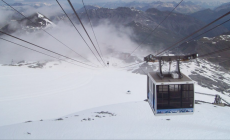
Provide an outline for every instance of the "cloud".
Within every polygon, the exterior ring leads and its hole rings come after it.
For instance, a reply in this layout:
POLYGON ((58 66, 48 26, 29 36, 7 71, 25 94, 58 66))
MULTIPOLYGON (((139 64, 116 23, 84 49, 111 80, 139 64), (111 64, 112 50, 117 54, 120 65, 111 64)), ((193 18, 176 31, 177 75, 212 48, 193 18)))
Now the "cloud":
POLYGON ((7 24, 9 22, 10 18, 14 13, 11 11, 7 11, 1 8, 0 9, 0 28, 1 28, 7 24))
MULTIPOLYGON (((85 26, 87 30, 99 52, 101 51, 105 59, 109 59, 112 54, 116 54, 120 53, 131 52, 137 45, 131 40, 129 36, 133 33, 131 29, 123 27, 124 26, 116 27, 114 26, 106 20, 100 22, 100 24, 94 28, 96 35, 100 48, 98 48, 97 44, 90 26, 87 23, 85 26)), ((46 30, 56 38, 75 51, 89 60, 95 64, 98 64, 97 60, 93 54, 93 53, 98 57, 97 53, 94 48, 84 31, 80 25, 76 25, 76 26, 90 47, 94 51, 92 53, 80 36, 71 24, 67 21, 63 22, 59 22, 55 28, 46 30)), ((12 59, 16 62, 24 60, 31 61, 37 61, 54 60, 51 58, 37 53, 4 41, 0 39, 0 46, 2 46, 0 49, 0 63, 11 63, 12 59)), ((53 38, 42 31, 39 31, 34 33, 28 34, 14 33, 14 35, 20 38, 35 44, 53 51, 81 61, 88 62, 83 59, 75 53, 53 38)), ((37 50, 56 57, 60 57, 59 56, 35 47, 26 43, 17 40, 6 36, 2 36, 4 38, 17 43, 37 50)))

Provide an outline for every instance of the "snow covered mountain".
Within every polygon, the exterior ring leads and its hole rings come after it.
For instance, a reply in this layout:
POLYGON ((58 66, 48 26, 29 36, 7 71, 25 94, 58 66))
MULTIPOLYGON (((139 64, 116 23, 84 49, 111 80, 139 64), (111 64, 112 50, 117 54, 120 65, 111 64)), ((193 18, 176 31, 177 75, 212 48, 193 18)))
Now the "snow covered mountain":
POLYGON ((29 33, 34 32, 39 30, 44 29, 54 28, 56 25, 46 17, 40 13, 34 13, 34 14, 28 17, 28 19, 22 18, 24 19, 18 20, 13 20, 8 24, 1 29, 2 30, 8 33, 13 33, 17 31, 24 33, 29 33))

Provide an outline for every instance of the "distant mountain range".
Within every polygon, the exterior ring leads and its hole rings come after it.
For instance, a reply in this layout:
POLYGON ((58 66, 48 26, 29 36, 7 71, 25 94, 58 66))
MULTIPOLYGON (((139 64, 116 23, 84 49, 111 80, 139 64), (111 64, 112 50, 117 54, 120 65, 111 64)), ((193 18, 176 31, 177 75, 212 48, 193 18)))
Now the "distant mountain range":
MULTIPOLYGON (((122 25, 130 28, 134 31, 134 35, 130 37, 139 44, 143 42, 142 46, 147 46, 152 50, 160 50, 160 48, 164 48, 176 42, 186 36, 206 25, 207 24, 191 16, 178 13, 174 13, 169 17, 163 23, 157 30, 153 31, 157 26, 169 13, 169 11, 161 11, 157 9, 153 8, 146 10, 146 12, 141 11, 134 8, 121 7, 114 9, 102 8, 90 6, 87 6, 89 16, 94 26, 96 26, 104 22, 104 20, 108 21, 112 24, 117 26, 122 25)), ((218 28, 204 35, 208 37, 213 37, 229 31, 229 30, 223 27, 218 27, 218 28)), ((85 23, 89 22, 86 14, 84 9, 79 9, 78 13, 80 17, 85 23)), ((50 19, 57 21, 57 19, 62 20, 69 22, 67 18, 63 15, 60 15, 50 19)), ((79 24, 79 23, 74 14, 69 14, 70 18, 74 20, 75 23, 79 24)))
POLYGON ((210 1, 212 0, 208 1, 202 1, 198 0, 200 1, 192 1, 193 3, 200 6, 205 9, 209 9, 207 8, 212 9, 213 9, 220 6, 221 5, 225 3, 221 1, 210 1))
MULTIPOLYGON (((145 45, 151 47, 151 49, 159 49, 159 47, 163 48, 170 45, 174 43, 180 39, 188 35, 206 25, 207 24, 191 16, 178 13, 173 13, 161 24, 157 30, 153 32, 153 31, 158 25, 169 13, 169 11, 161 11, 155 8, 149 8, 146 12, 135 9, 136 8, 120 7, 115 9, 103 8, 92 6, 86 6, 90 18, 94 26, 104 23, 105 20, 114 25, 118 27, 121 25, 130 28, 134 31, 135 35, 131 36, 132 39, 138 43, 142 43, 143 40, 148 37, 143 43, 145 45)), ((12 33, 19 30, 25 32, 33 32, 39 30, 42 28, 51 28, 56 25, 53 23, 58 23, 60 21, 64 21, 69 24, 68 18, 63 14, 56 16, 51 17, 50 19, 38 13, 37 13, 30 16, 29 18, 34 20, 36 23, 31 23, 25 19, 13 21, 9 24, 3 27, 2 30, 7 32, 12 33)), ((229 30, 223 27, 218 28, 204 35, 208 37, 213 37, 229 31, 229 30)), ((77 11, 79 15, 83 22, 88 23, 88 19, 84 9, 82 8, 77 11)), ((69 14, 70 18, 77 24, 79 24, 79 22, 74 14, 69 14)))
MULTIPOLYGON (((153 8, 146 10, 146 12, 130 8, 124 7, 120 7, 116 9, 101 8, 95 7, 88 10, 88 12, 89 16, 95 25, 100 23, 100 20, 109 20, 111 23, 116 24, 123 25, 127 25, 131 23, 138 23, 148 28, 153 29, 170 13, 167 11, 161 11, 157 9, 153 8)), ((173 32, 175 35, 180 36, 186 36, 205 25, 206 24, 188 15, 186 15, 178 13, 173 13, 163 23, 160 27, 159 29, 163 29, 170 34, 169 32, 173 32)), ((209 33, 208 36, 215 36, 223 33, 229 31, 221 26, 218 30, 215 30, 209 33)), ((87 22, 88 22, 87 16, 86 16, 85 12, 79 12, 81 19, 87 22)), ((75 15, 73 13, 72 15, 72 19, 76 19, 75 15)), ((78 22, 77 19, 76 22, 78 22)))
MULTIPOLYGON (((155 8, 162 11, 171 11, 178 3, 173 1, 173 2, 156 1, 148 2, 140 2, 134 1, 130 2, 118 1, 98 2, 96 3, 92 1, 91 3, 85 3, 88 5, 97 6, 105 8, 115 9, 119 7, 125 7, 134 8, 138 10, 145 11, 150 8, 155 8)), ((222 1, 183 1, 180 5, 175 11, 180 13, 187 14, 196 12, 205 9, 209 9, 207 8, 213 9, 225 3, 221 2, 222 1)), ((52 4, 47 2, 34 2, 28 3, 19 2, 11 4, 12 6, 16 6, 22 10, 23 11, 24 10, 23 7, 25 6, 29 7, 28 6, 35 8, 39 8, 47 6, 57 6, 56 4, 52 4)), ((75 2, 75 0, 72 4, 77 10, 81 8, 82 7, 82 3, 80 2, 75 2)), ((6 7, 4 8, 9 8, 7 7, 6 7)))
MULTIPOLYGON (((155 8, 162 11, 170 11, 179 3, 173 2, 169 2, 155 1, 150 3, 142 2, 138 2, 134 1, 132 2, 127 2, 129 3, 121 2, 115 2, 117 3, 110 2, 106 3, 96 4, 94 6, 98 5, 98 6, 106 8, 115 9, 119 7, 125 7, 134 8, 138 10, 145 11, 148 9, 153 8, 155 8)), ((181 13, 191 13, 199 11, 203 9, 202 7, 193 3, 189 1, 190 2, 182 2, 181 5, 174 11, 181 13)))
MULTIPOLYGON (((137 1, 129 2, 118 1, 114 2, 110 2, 96 3, 90 5, 98 6, 106 8, 115 9, 119 7, 123 7, 136 8, 134 9, 145 11, 150 8, 155 8, 162 11, 171 11, 178 3, 173 1, 173 2, 154 1, 152 2, 135 2, 137 1)), ((223 2, 217 1, 183 1, 180 6, 176 9, 176 13, 177 12, 185 14, 192 13, 205 9, 209 8, 212 9, 217 7, 224 3, 223 2)))

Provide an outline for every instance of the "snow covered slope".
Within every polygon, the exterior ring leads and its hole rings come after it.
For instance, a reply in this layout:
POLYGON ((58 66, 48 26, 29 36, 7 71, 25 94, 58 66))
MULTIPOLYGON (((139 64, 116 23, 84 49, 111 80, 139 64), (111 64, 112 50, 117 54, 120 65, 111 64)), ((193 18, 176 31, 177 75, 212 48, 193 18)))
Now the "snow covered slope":
POLYGON ((38 68, 32 69, 25 66, 18 67, 16 66, 0 66, 0 82, 1 80, 0 89, 1 89, 0 94, 0 120, 5 120, 0 122, 0 126, 24 122, 30 120, 50 119, 73 113, 74 112, 106 105, 114 104, 133 101, 143 101, 146 97, 146 76, 133 74, 131 73, 114 69, 101 69, 94 71, 92 70, 82 69, 76 66, 66 63, 53 62, 47 64, 42 69, 38 68), (126 93, 129 90, 133 93, 128 95, 126 93))
MULTIPOLYGON (((92 139, 98 138, 103 139, 195 139, 229 139, 230 124, 228 120, 230 113, 230 109, 228 106, 222 107, 204 103, 196 103, 194 115, 170 116, 157 117, 153 115, 148 103, 144 101, 146 98, 146 75, 136 74, 138 66, 130 71, 118 69, 114 66, 105 69, 91 70, 84 69, 68 64, 60 62, 48 62, 41 68, 28 68, 28 65, 18 66, 0 66, 0 89, 0 111, 0 139, 70 139, 81 139, 85 138, 92 139), (126 94, 129 89, 132 94, 126 94)), ((193 62, 182 65, 184 74, 190 75, 196 69, 205 71, 203 75, 211 76, 215 74, 212 70, 212 65, 203 63, 198 66, 193 62), (203 68, 204 66, 210 69, 203 68)), ((220 94, 220 96, 230 102, 230 97, 226 94, 216 91, 215 88, 209 89, 204 86, 200 86, 196 81, 195 91, 212 94, 220 94)), ((207 102, 213 102, 215 97, 196 94, 194 100, 201 100, 207 102)), ((219 73, 228 78, 229 73, 223 74, 219 73)), ((153 64, 151 68, 155 67, 153 64)))

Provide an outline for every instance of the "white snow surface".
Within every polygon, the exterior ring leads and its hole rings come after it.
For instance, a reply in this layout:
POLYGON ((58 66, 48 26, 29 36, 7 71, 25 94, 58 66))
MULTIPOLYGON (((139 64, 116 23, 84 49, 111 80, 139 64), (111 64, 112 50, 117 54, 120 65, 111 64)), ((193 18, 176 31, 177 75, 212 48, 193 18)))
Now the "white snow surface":
POLYGON ((112 105, 95 108, 79 112, 63 117, 63 120, 55 120, 55 119, 32 122, 18 124, 0 127, 0 137, 3 139, 15 139, 13 138, 22 139, 229 139, 230 123, 228 120, 230 113, 230 107, 214 107, 213 105, 203 104, 199 104, 195 106, 196 108, 194 115, 168 116, 158 117, 154 116, 147 102, 141 101, 136 102, 132 102, 112 105), (111 113, 115 115, 105 114, 99 114, 95 112, 101 112, 102 111, 111 113))
POLYGON ((29 120, 50 119, 83 110, 111 104, 115 104, 134 101, 143 101, 146 97, 146 76, 134 74, 114 69, 106 69, 94 71, 80 68, 73 65, 64 63, 60 65, 54 65, 51 69, 49 64, 45 69, 30 69, 26 67, 18 67, 0 66, 0 82, 1 80, 0 89, 1 89, 0 94, 0 120, 5 120, 0 122, 0 126, 24 122, 29 120), (133 93, 130 95, 125 94, 129 89, 133 93))
MULTIPOLYGON (((92 70, 83 69, 70 64, 55 62, 50 62, 44 67, 35 69, 24 66, 0 66, 0 112, 0 139, 229 139, 230 125, 229 119, 230 111, 230 107, 221 107, 203 103, 199 104, 195 104, 195 111, 193 115, 162 116, 155 117, 147 102, 142 100, 146 99, 147 85, 146 76, 129 72, 112 67, 104 69, 92 70), (132 94, 126 94, 129 89, 132 94)), ((214 94, 220 94, 225 99, 229 101, 229 97, 215 91, 200 86, 196 84, 195 91, 200 92, 214 94)), ((214 97, 196 94, 194 99, 209 102, 214 102, 214 97)), ((186 73, 187 69, 182 71, 187 75, 189 72, 186 73)), ((194 66, 190 65, 188 71, 194 66)))

